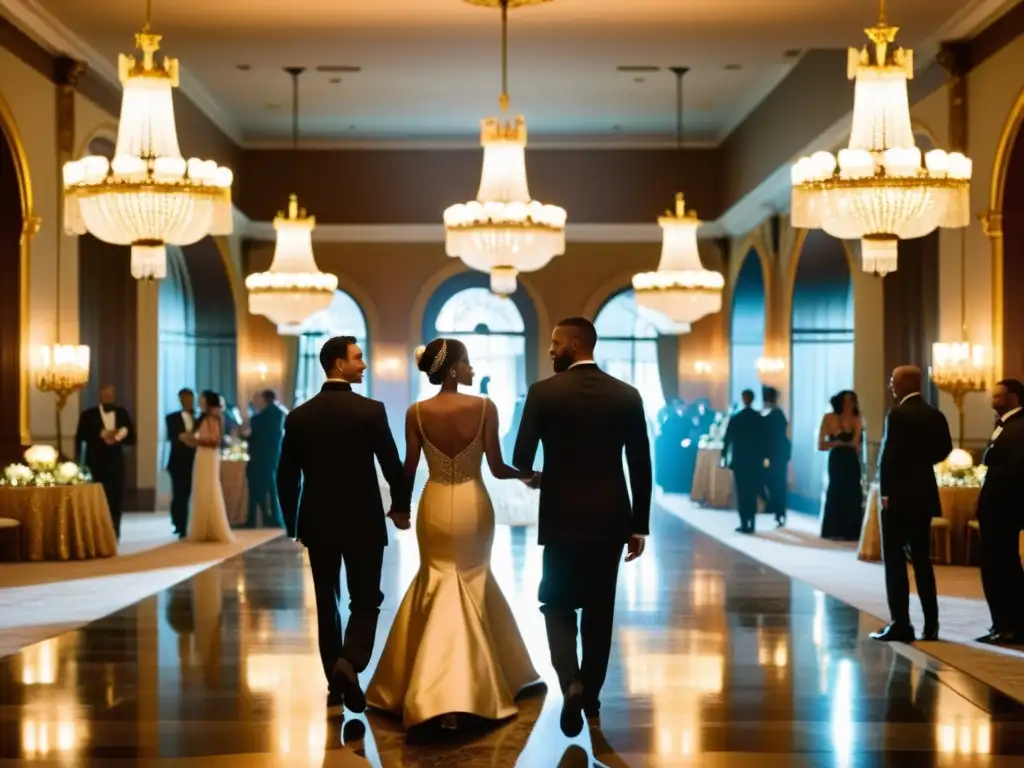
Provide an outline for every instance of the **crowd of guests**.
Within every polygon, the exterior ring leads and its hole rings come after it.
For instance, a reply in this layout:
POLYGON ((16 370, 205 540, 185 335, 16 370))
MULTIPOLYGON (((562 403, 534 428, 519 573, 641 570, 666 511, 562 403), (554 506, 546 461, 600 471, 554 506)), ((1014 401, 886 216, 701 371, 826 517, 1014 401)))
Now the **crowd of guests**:
MULTIPOLYGON (((247 444, 246 480, 248 489, 247 512, 243 527, 284 527, 275 482, 286 411, 278 402, 275 393, 270 389, 257 393, 252 399, 247 420, 243 420, 237 408, 228 408, 223 397, 212 391, 204 391, 198 398, 191 388, 182 388, 178 394, 180 408, 166 415, 164 421, 167 450, 166 470, 171 480, 170 518, 174 536, 206 541, 211 536, 193 524, 197 472, 196 455, 201 448, 210 448, 212 476, 201 479, 202 491, 216 502, 213 517, 220 518, 223 494, 219 474, 220 450, 232 440, 245 440, 247 444), (204 430, 203 423, 212 420, 204 430)), ((100 390, 98 404, 81 412, 75 437, 75 461, 88 469, 94 480, 103 486, 116 536, 120 540, 125 488, 125 448, 136 443, 136 431, 129 411, 117 403, 115 387, 105 384, 100 390)), ((217 518, 217 531, 225 528, 217 518)))
POLYGON ((673 398, 658 412, 656 434, 654 440, 655 474, 657 483, 666 493, 689 493, 692 487, 697 454, 700 438, 708 433, 715 421, 716 414, 707 399, 698 399, 688 404, 681 398, 673 398))

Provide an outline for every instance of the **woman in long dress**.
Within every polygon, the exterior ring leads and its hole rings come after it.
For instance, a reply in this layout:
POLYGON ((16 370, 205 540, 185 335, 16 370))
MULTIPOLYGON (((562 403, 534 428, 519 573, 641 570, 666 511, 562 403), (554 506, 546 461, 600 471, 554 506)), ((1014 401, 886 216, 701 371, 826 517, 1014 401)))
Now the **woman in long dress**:
POLYGON ((234 541, 228 517, 220 478, 221 448, 224 431, 219 394, 205 390, 200 396, 200 405, 203 412, 203 417, 195 434, 183 436, 186 441, 197 448, 194 462, 191 509, 186 540, 193 542, 230 542, 234 541))
POLYGON ((860 536, 863 517, 863 491, 861 477, 861 451, 863 427, 856 394, 852 391, 843 391, 831 398, 832 412, 824 415, 819 432, 819 450, 828 451, 828 484, 825 499, 821 533, 822 538, 837 541, 857 541, 860 536))
POLYGON ((400 715, 407 729, 441 717, 441 727, 456 728, 459 715, 466 714, 490 720, 501 720, 517 714, 516 695, 539 680, 511 610, 489 567, 495 524, 492 503, 480 475, 484 454, 495 478, 531 480, 533 476, 504 464, 500 447, 497 411, 489 399, 458 393, 459 385, 470 386, 474 377, 465 346, 457 340, 438 339, 417 351, 418 366, 441 391, 434 397, 410 407, 406 421, 407 452, 405 466, 407 477, 414 478, 422 448, 428 462, 429 478, 421 497, 415 524, 421 565, 399 608, 366 696, 369 707, 400 715))

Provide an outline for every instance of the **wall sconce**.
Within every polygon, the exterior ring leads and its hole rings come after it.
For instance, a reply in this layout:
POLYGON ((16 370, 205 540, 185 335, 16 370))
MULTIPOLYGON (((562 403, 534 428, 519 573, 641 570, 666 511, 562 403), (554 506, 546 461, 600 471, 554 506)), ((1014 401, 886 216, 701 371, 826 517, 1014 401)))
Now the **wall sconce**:
POLYGON ((711 363, 703 360, 698 360, 693 363, 694 373, 699 376, 710 377, 713 371, 713 367, 711 363))
POLYGON ((404 381, 407 375, 406 368, 406 361, 402 356, 391 354, 378 354, 373 361, 373 371, 374 375, 378 380, 389 381, 404 381))
POLYGON ((269 373, 270 373, 269 364, 262 362, 252 364, 249 368, 249 371, 257 377, 260 383, 266 383, 269 373))
POLYGON ((785 363, 781 358, 765 357, 760 357, 756 362, 756 369, 761 378, 767 378, 779 375, 785 370, 785 363))

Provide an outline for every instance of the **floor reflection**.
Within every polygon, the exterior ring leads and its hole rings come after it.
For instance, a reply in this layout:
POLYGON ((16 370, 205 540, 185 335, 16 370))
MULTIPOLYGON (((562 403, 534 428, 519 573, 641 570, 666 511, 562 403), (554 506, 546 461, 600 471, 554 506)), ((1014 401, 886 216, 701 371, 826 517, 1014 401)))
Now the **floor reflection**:
MULTIPOLYGON (((569 742, 559 733, 557 692, 523 699, 519 718, 499 726, 463 732, 442 741, 430 734, 410 739, 395 720, 376 716, 351 718, 344 725, 324 719, 324 684, 316 647, 313 589, 304 551, 286 541, 271 542, 80 630, 37 644, 0 661, 0 760, 55 764, 142 765, 188 758, 212 765, 535 766, 566 765, 645 766, 749 764, 764 755, 771 764, 855 766, 880 764, 995 765, 996 755, 1024 754, 1024 707, 939 662, 917 662, 863 638, 870 622, 853 609, 801 583, 794 582, 688 528, 672 515, 657 515, 647 554, 637 563, 623 567, 618 598, 616 644, 604 699, 602 727, 569 742)), ((534 529, 498 527, 492 564, 542 676, 556 690, 536 598, 541 558, 534 529)), ((419 566, 415 538, 408 534, 395 536, 386 558, 379 652, 397 605, 419 566)))

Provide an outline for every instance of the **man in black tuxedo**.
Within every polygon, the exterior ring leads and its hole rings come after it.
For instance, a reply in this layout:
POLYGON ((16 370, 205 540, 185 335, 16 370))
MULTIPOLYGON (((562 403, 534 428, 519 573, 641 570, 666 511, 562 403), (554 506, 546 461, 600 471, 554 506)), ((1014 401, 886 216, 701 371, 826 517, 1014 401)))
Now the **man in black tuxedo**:
POLYGON ((752 408, 754 394, 752 390, 744 390, 741 394, 743 407, 731 416, 723 439, 722 464, 730 469, 733 473, 736 502, 741 525, 735 531, 745 534, 754 534, 759 492, 765 488, 765 461, 766 457, 764 427, 764 417, 752 408))
POLYGON ((539 506, 539 542, 543 547, 543 574, 539 591, 553 664, 565 697, 561 719, 563 732, 573 737, 583 729, 583 716, 596 719, 600 708, 599 695, 606 676, 611 649, 617 574, 624 544, 628 547, 627 563, 641 556, 649 529, 652 482, 651 456, 643 402, 637 390, 601 371, 593 360, 597 336, 593 323, 581 317, 561 321, 552 332, 550 353, 556 376, 534 384, 528 393, 514 451, 514 463, 520 470, 532 470, 539 443, 543 446, 544 464, 539 506), (581 608, 582 664, 577 657, 577 610, 581 608), (623 451, 629 467, 629 484, 623 470, 623 451))
POLYGON ((167 469, 171 479, 172 491, 170 514, 175 535, 182 539, 187 535, 189 508, 192 486, 193 468, 196 448, 180 439, 183 434, 193 434, 197 428, 198 422, 195 412, 194 391, 184 387, 178 394, 181 409, 165 416, 165 434, 170 447, 167 469))
POLYGON ((995 428, 982 459, 987 471, 978 501, 977 514, 980 526, 982 582, 992 618, 992 630, 977 641, 990 644, 1009 645, 1024 643, 1024 608, 1020 605, 1024 591, 1024 577, 1018 544, 1020 532, 1024 526, 1020 486, 1024 473, 1024 383, 1011 379, 997 382, 992 395, 992 406, 998 417, 995 428))
POLYGON ((75 455, 78 462, 87 466, 94 480, 103 486, 107 500, 115 533, 119 540, 120 534, 125 477, 123 447, 135 444, 134 426, 126 409, 117 405, 115 388, 108 384, 100 389, 98 406, 84 410, 80 415, 75 438, 75 455), (83 461, 82 444, 85 448, 83 461))
POLYGON ((778 391, 774 387, 764 386, 762 390, 762 399, 765 407, 764 418, 765 451, 768 464, 765 475, 765 487, 768 510, 774 517, 779 528, 785 525, 787 513, 788 467, 791 457, 791 444, 788 421, 782 410, 778 405, 778 391))
POLYGON ((249 498, 246 527, 253 528, 258 526, 279 527, 283 526, 276 486, 274 480, 281 450, 286 411, 277 401, 275 391, 268 389, 258 394, 254 401, 260 408, 251 418, 248 430, 248 448, 249 460, 246 470, 249 498))
POLYGON ((374 462, 375 456, 390 487, 393 508, 388 515, 400 530, 410 527, 410 490, 382 403, 354 394, 351 385, 362 382, 366 364, 354 337, 333 337, 320 350, 320 362, 328 378, 319 394, 288 413, 276 477, 278 493, 288 535, 306 545, 315 589, 320 654, 329 686, 327 705, 329 714, 340 714, 344 705, 355 713, 365 710, 365 697, 357 678, 370 661, 383 594, 380 589, 383 553, 388 539, 379 484, 374 462), (341 566, 344 562, 349 597, 349 622, 343 637, 339 610, 341 566))
POLYGON ((905 552, 908 547, 925 619, 923 640, 937 640, 939 627, 936 587, 930 551, 931 518, 941 517, 941 507, 934 466, 948 457, 953 447, 947 421, 944 415, 922 399, 922 370, 913 366, 900 366, 893 373, 889 384, 896 403, 887 415, 877 471, 881 501, 881 533, 886 587, 891 623, 870 637, 882 641, 912 642, 916 639, 909 613, 909 583, 905 552))

